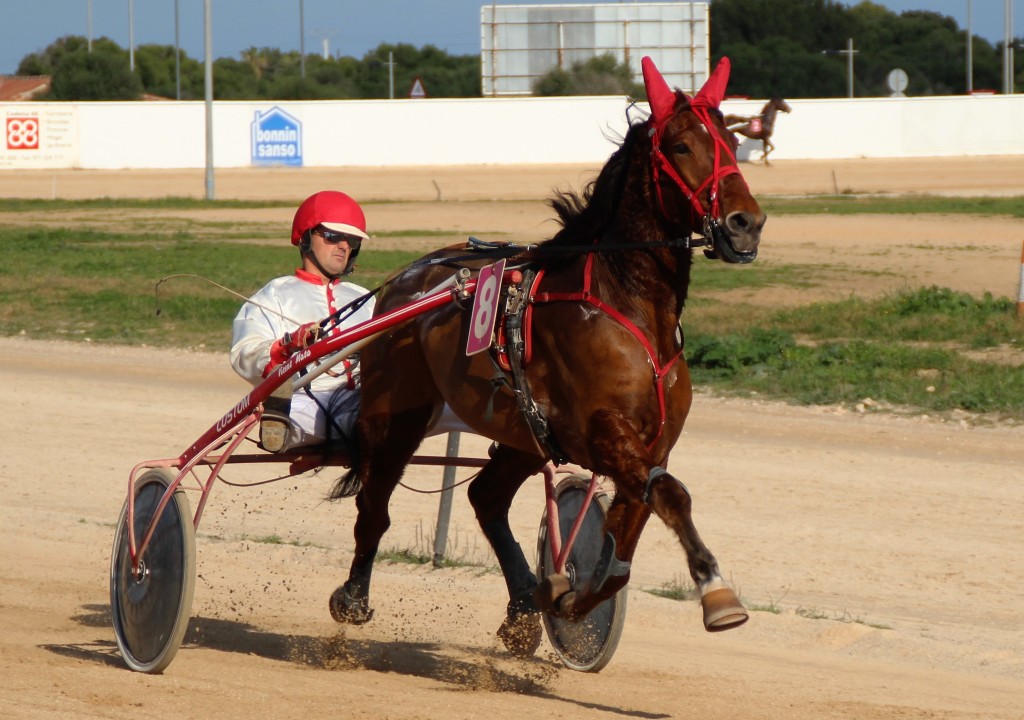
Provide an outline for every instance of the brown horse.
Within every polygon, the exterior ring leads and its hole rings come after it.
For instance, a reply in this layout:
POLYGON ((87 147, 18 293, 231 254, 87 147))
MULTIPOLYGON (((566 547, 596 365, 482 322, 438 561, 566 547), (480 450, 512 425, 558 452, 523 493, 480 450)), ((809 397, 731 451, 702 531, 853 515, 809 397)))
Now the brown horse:
POLYGON ((762 109, 759 115, 755 116, 725 115, 724 121, 727 127, 733 132, 755 140, 761 140, 763 144, 763 157, 765 164, 769 166, 768 156, 775 147, 771 140, 776 116, 779 111, 787 113, 791 112, 791 107, 781 98, 776 97, 769 100, 762 109))
MULTIPOLYGON (((583 194, 561 193, 551 202, 563 225, 553 239, 532 247, 495 246, 524 277, 506 271, 502 292, 508 308, 521 301, 528 316, 509 314, 503 327, 516 338, 513 319, 524 327, 521 345, 527 345, 520 379, 502 367, 493 352, 465 355, 470 311, 455 302, 426 313, 393 330, 363 350, 361 412, 357 422, 358 448, 351 470, 335 487, 334 498, 358 491, 354 555, 348 580, 333 593, 329 606, 336 621, 359 624, 370 619, 369 588, 372 567, 380 539, 389 526, 388 502, 409 460, 446 403, 474 432, 497 441, 490 461, 468 488, 469 500, 503 570, 510 599, 499 635, 511 653, 531 655, 541 642, 540 611, 577 621, 628 583, 631 559, 644 526, 653 511, 676 533, 686 553, 692 578, 702 593, 707 630, 719 630, 744 623, 748 614, 720 575, 716 559, 700 539, 691 519, 691 497, 684 485, 664 469, 692 402, 691 380, 682 352, 680 320, 689 281, 693 245, 710 244, 704 254, 737 263, 754 260, 765 218, 735 163, 736 138, 724 126, 719 108, 730 68, 724 59, 695 98, 671 91, 648 57, 642 64, 653 114, 645 122, 631 126, 621 145, 583 194), (571 461, 612 479, 616 492, 605 526, 606 537, 597 568, 573 588, 566 577, 535 578, 509 526, 508 512, 516 491, 549 460, 571 461)), ((491 253, 456 246, 432 253, 391 278, 376 307, 385 312, 450 282, 460 266, 475 270, 494 261, 491 253)))

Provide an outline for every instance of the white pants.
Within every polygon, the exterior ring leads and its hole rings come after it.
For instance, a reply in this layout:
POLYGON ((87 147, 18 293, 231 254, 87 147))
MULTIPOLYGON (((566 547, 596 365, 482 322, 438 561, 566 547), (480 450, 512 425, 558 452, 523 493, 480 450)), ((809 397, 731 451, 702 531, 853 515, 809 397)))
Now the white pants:
MULTIPOLYGON (((331 427, 332 433, 328 433, 327 416, 321 408, 330 408, 333 392, 314 392, 317 402, 304 391, 299 391, 292 396, 289 417, 293 423, 285 449, 324 443, 329 437, 336 438, 338 432, 331 427)), ((358 402, 355 402, 354 407, 346 411, 333 413, 334 421, 345 437, 351 437, 354 424, 358 416, 358 402)))
MULTIPOLYGON (((330 409, 333 392, 314 392, 317 402, 304 391, 298 391, 292 397, 289 415, 292 425, 284 450, 287 449, 325 443, 330 438, 337 439, 337 430, 328 427, 327 417, 321 407, 330 409)), ((427 437, 456 432, 474 432, 456 416, 446 403, 441 416, 427 431, 427 437)), ((358 416, 358 401, 350 397, 348 402, 342 403, 348 407, 334 414, 334 421, 346 438, 351 438, 354 424, 358 416)))

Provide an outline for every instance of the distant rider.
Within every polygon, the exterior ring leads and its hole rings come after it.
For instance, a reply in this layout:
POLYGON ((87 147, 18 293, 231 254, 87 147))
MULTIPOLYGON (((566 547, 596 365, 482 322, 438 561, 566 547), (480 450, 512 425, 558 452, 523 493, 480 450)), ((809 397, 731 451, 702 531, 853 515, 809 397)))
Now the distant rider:
MULTIPOLYGON (((273 279, 246 302, 234 319, 230 362, 237 373, 256 386, 293 354, 308 347, 320 337, 320 321, 367 292, 366 288, 340 280, 351 273, 362 242, 367 239, 365 215, 357 202, 343 192, 327 190, 313 194, 298 207, 292 223, 291 243, 300 249, 301 266, 293 274, 273 279)), ((272 397, 266 401, 259 442, 272 453, 349 437, 358 412, 359 398, 358 358, 348 358, 313 380, 308 387, 296 392, 290 400, 272 397)), ((375 298, 371 298, 330 333, 371 319, 375 298)))

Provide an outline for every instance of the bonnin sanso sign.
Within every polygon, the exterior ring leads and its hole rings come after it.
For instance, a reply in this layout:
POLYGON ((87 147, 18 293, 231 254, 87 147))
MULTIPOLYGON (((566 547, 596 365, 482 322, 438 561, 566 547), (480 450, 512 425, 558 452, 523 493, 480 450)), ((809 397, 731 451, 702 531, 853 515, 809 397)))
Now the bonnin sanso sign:
POLYGON ((301 122, 276 106, 264 113, 257 111, 251 126, 252 165, 280 165, 303 166, 301 122))

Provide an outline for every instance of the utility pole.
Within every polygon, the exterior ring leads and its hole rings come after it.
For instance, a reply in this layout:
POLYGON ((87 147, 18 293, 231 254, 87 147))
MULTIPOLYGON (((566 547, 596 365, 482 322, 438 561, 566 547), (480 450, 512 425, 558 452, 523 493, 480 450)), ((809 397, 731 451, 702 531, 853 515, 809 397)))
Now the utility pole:
POLYGON ((134 54, 135 45, 134 38, 134 0, 128 0, 129 14, 129 33, 130 69, 133 73, 135 69, 134 54))
POLYGON ((847 42, 847 46, 845 50, 822 50, 821 53, 827 55, 834 54, 847 55, 847 75, 848 95, 849 99, 854 97, 854 55, 858 53, 854 48, 853 39, 849 38, 847 42))
POLYGON ((1014 58, 1013 15, 1012 0, 1004 0, 1005 15, 1004 38, 1004 94, 1014 94, 1014 58))
POLYGON ((179 0, 174 0, 175 31, 175 69, 176 91, 176 98, 179 102, 181 99, 180 57, 179 13, 179 0))
POLYGON ((88 35, 87 42, 87 46, 88 54, 92 52, 93 25, 92 4, 92 0, 88 0, 87 13, 87 31, 88 35))
POLYGON ((860 51, 854 50, 853 39, 849 37, 847 44, 847 49, 838 51, 841 54, 847 54, 848 76, 848 98, 854 98, 854 55, 860 51))
POLYGON ((973 95, 973 32, 972 9, 972 0, 967 0, 967 51, 966 84, 967 95, 973 95))
POLYGON ((299 0, 300 41, 300 74, 303 79, 306 77, 305 64, 304 35, 305 37, 304 26, 304 0, 299 0))
POLYGON ((205 174, 206 200, 211 201, 215 198, 213 166, 213 113, 212 109, 213 91, 212 28, 212 0, 204 0, 205 52, 205 117, 206 139, 206 165, 205 174))
POLYGON ((389 71, 389 99, 394 99, 394 68, 393 51, 389 51, 389 58, 388 63, 389 71))

